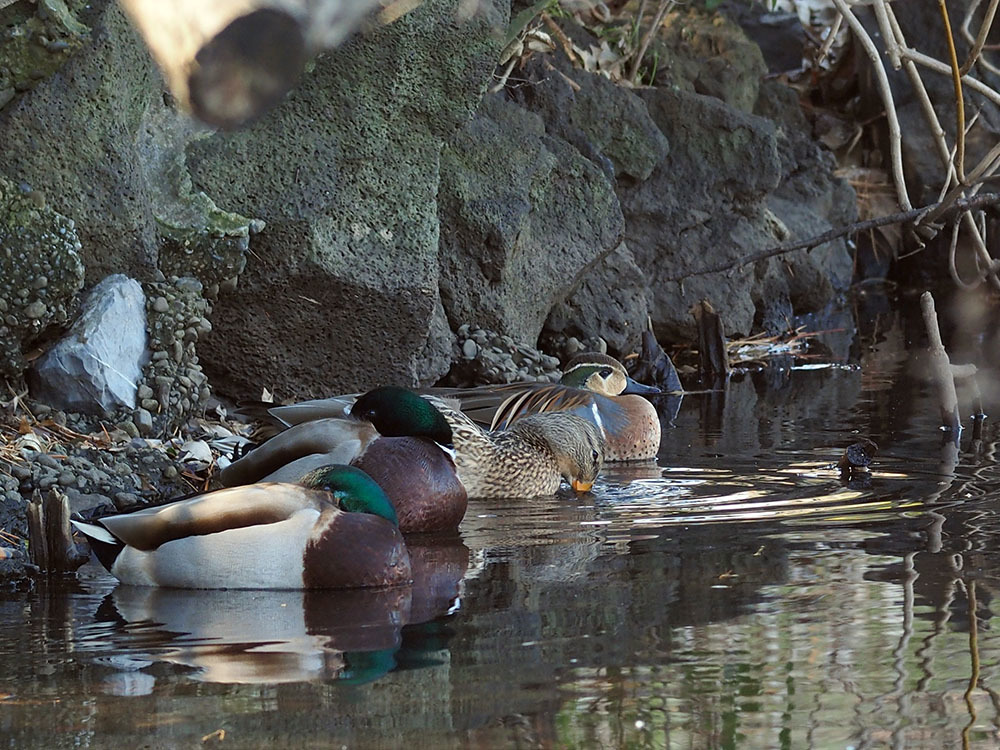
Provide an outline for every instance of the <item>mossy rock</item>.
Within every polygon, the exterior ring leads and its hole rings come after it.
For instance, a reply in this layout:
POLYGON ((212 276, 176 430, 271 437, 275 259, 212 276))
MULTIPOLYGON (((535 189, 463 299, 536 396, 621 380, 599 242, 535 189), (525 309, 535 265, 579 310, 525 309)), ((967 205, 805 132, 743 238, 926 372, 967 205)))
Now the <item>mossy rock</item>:
POLYGON ((26 91, 58 69, 87 39, 90 29, 76 18, 76 13, 85 6, 84 2, 65 2, 61 0, 38 0, 38 2, 14 2, 0 9, 0 108, 6 105, 20 92, 26 91))
POLYGON ((84 268, 80 255, 81 247, 72 221, 47 207, 41 194, 24 184, 17 185, 0 177, 0 319, 0 376, 19 379, 27 364, 22 352, 47 326, 66 324, 76 305, 76 295, 83 286, 84 268))

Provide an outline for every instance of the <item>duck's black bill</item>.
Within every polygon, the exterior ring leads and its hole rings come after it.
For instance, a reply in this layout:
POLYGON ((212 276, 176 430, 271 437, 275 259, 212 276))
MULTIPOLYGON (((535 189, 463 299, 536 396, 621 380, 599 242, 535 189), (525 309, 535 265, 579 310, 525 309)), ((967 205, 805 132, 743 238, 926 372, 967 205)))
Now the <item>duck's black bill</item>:
POLYGON ((626 386, 622 394, 643 394, 647 395, 663 393, 658 387, 641 384, 630 377, 626 377, 626 386))

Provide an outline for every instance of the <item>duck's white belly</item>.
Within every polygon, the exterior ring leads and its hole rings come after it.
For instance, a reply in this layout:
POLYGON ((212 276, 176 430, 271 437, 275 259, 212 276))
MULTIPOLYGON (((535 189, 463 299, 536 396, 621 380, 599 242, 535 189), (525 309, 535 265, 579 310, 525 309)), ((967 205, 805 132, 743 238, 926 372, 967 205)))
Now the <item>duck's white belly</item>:
POLYGON ((123 584, 182 588, 303 589, 303 555, 319 515, 316 509, 303 509, 281 522, 246 527, 170 541, 149 552, 127 547, 118 555, 111 571, 123 584))

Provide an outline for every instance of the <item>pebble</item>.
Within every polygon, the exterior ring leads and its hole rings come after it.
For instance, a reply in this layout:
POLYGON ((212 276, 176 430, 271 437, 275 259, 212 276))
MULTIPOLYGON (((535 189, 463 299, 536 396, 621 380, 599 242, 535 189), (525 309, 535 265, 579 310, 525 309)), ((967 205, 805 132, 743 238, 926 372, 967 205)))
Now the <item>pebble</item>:
MULTIPOLYGON (((151 412, 145 408, 138 408, 133 414, 133 422, 137 429, 140 435, 149 435, 153 430, 153 422, 151 412)), ((144 399, 143 404, 146 404, 144 399)))
POLYGON ((118 510, 125 510, 140 504, 142 503, 142 499, 136 494, 128 492, 119 492, 114 495, 113 502, 115 506, 118 510))
POLYGON ((162 475, 165 480, 173 480, 177 478, 179 474, 178 470, 173 464, 169 465, 163 470, 162 475))
POLYGON ((45 304, 39 300, 36 300, 25 307, 24 311, 26 316, 30 319, 41 319, 47 312, 47 308, 45 304))
POLYGON ((517 343, 508 335, 500 335, 494 332, 465 323, 457 329, 458 348, 455 354, 452 369, 446 379, 446 384, 456 386, 469 386, 487 383, 508 383, 520 381, 556 381, 559 377, 559 360, 527 345, 517 343))
POLYGON ((154 398, 143 398, 140 403, 141 408, 151 413, 158 411, 159 406, 159 402, 154 398))
POLYGON ((125 420, 117 426, 131 437, 139 437, 140 433, 139 430, 133 421, 129 420, 125 420))
POLYGON ((74 485, 76 482, 76 477, 71 471, 65 471, 58 475, 58 483, 60 486, 67 487, 74 485))
POLYGON ((162 296, 158 296, 154 301, 152 306, 154 311, 158 313, 164 313, 168 312, 169 308, 169 304, 166 298, 162 296))
POLYGON ((60 465, 58 461, 50 455, 42 453, 36 453, 33 460, 41 466, 50 469, 59 469, 60 465))

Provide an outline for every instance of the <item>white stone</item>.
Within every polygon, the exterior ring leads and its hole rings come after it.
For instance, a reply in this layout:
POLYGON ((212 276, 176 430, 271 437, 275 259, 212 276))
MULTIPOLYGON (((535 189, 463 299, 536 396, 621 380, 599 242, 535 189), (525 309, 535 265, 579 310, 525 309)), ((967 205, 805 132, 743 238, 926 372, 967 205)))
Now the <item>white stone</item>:
POLYGON ((65 336, 38 360, 29 375, 33 397, 60 410, 99 414, 108 414, 122 407, 134 409, 136 405, 136 394, 143 367, 148 360, 145 299, 141 284, 121 273, 107 277, 93 288, 82 306, 80 316, 65 336))

